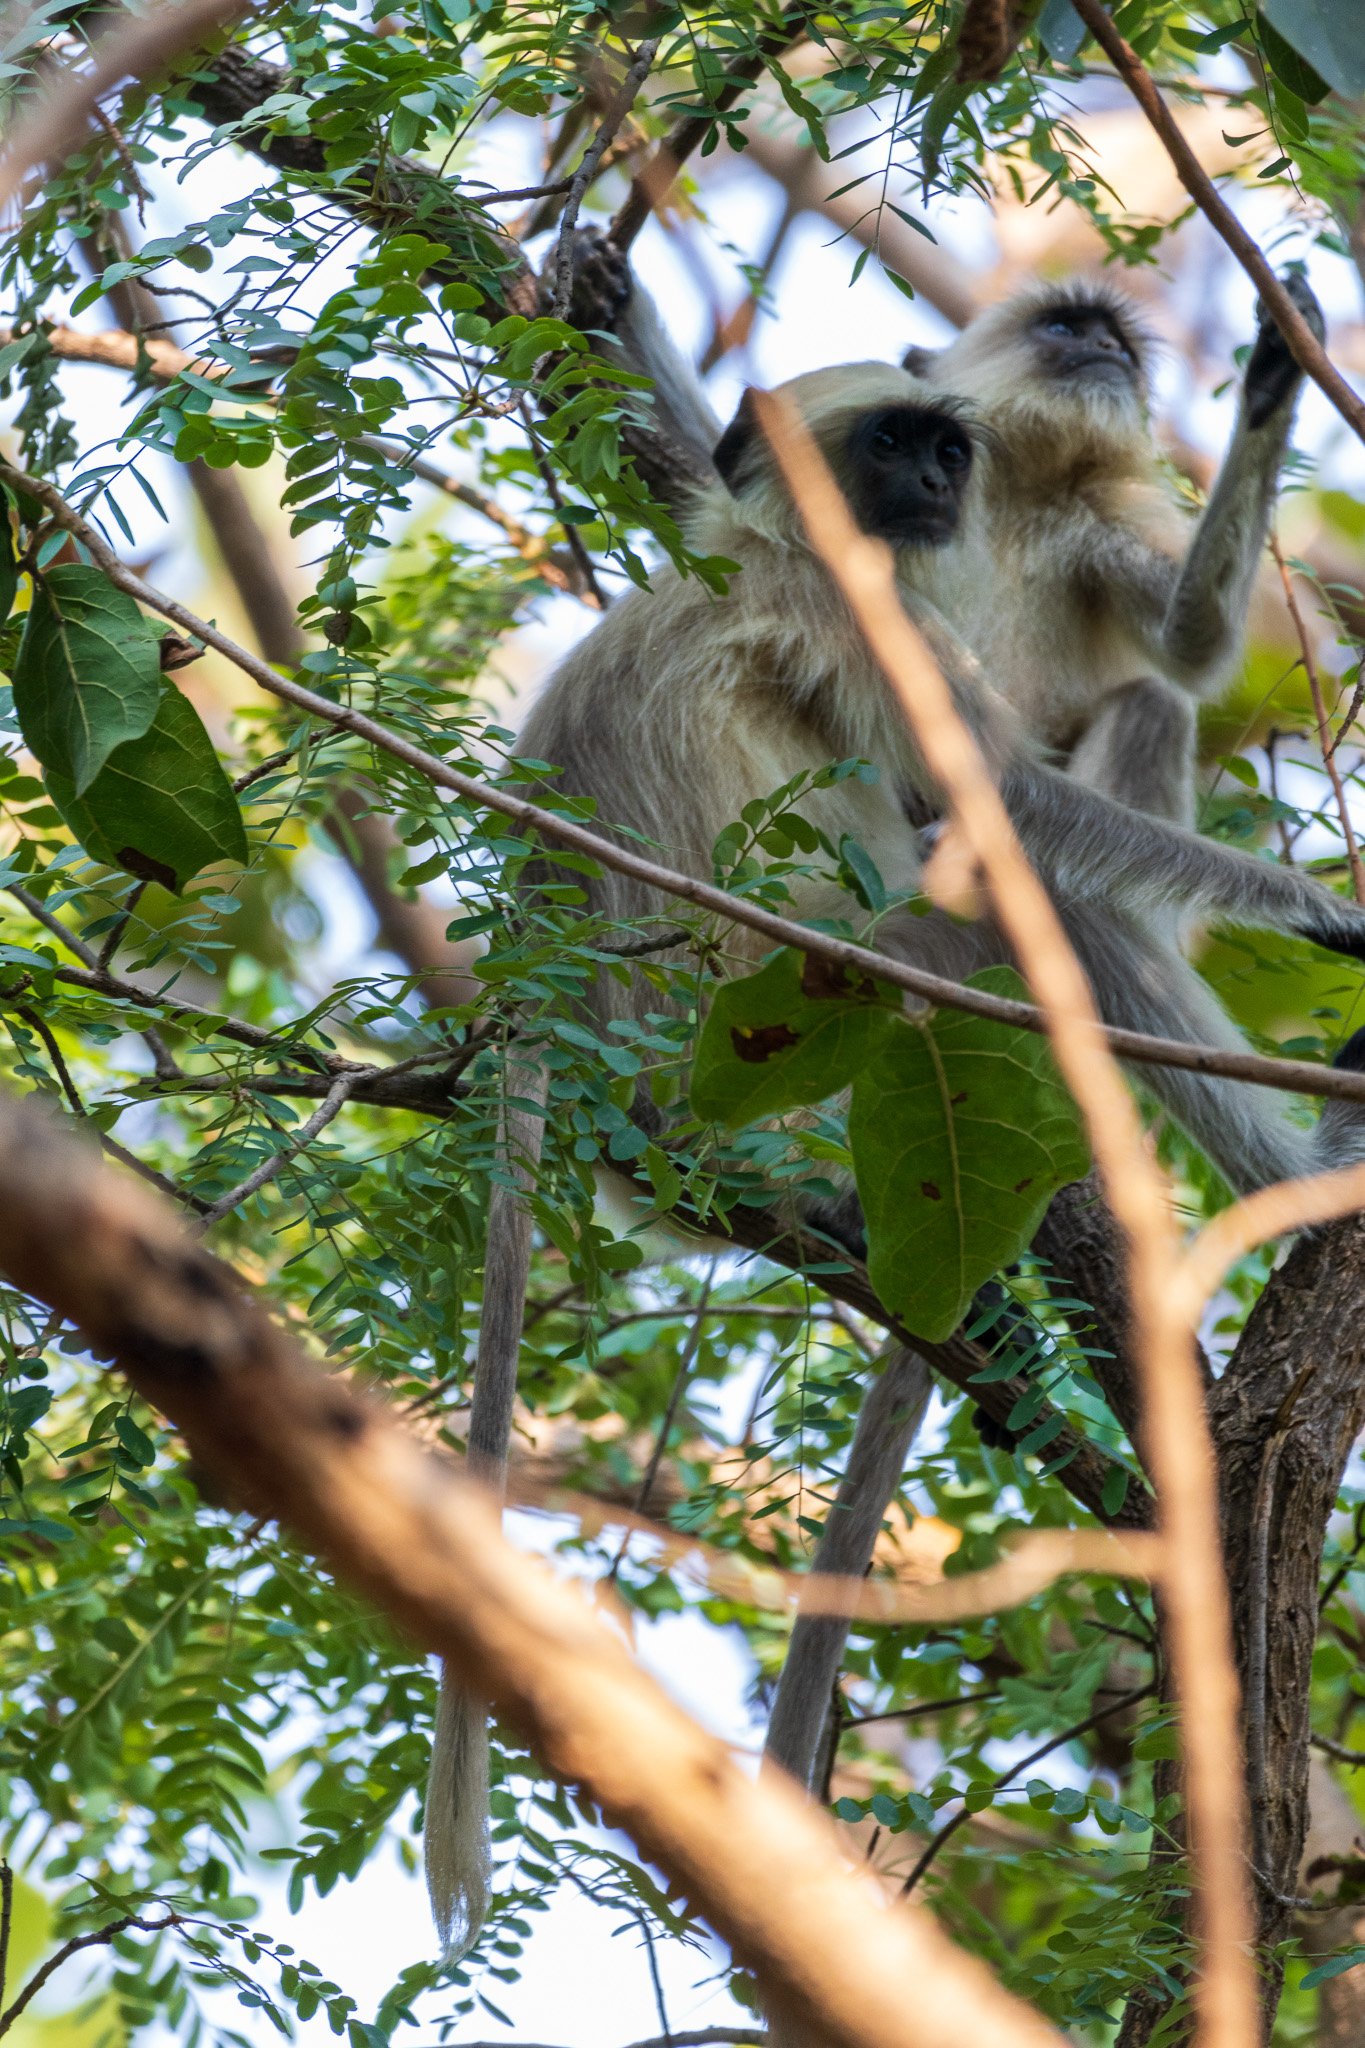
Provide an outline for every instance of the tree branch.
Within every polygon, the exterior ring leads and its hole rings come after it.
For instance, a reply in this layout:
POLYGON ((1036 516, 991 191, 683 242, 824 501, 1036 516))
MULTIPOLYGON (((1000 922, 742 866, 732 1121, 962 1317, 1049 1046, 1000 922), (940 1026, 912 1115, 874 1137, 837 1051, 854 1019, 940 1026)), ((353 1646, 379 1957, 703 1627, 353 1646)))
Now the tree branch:
POLYGON ((1113 23, 1100 0, 1072 0, 1076 10, 1143 111, 1166 150, 1183 186, 1254 284, 1299 365, 1311 377, 1356 435, 1365 442, 1365 404, 1332 361, 1256 243, 1223 199, 1172 116, 1147 68, 1113 23))
MULTIPOLYGON (((1049 1027, 1042 1011, 1032 1004, 1003 999, 912 967, 878 951, 809 928, 683 873, 662 866, 556 812, 552 812, 450 766, 354 708, 334 703, 277 672, 174 599, 161 594, 123 563, 100 534, 51 485, 0 461, 0 477, 43 503, 57 524, 77 537, 114 584, 229 659, 268 692, 339 731, 351 733, 441 787, 655 888, 785 945, 885 981, 930 1004, 959 1009, 1019 1028, 1046 1034, 1049 1027)), ((1226 1052, 1113 1027, 1099 1027, 1101 1038, 1116 1058, 1238 1078, 1291 1092, 1365 1102, 1365 1075, 1308 1063, 1226 1052)))
POLYGON ((450 1659, 466 1686, 496 1702, 562 1780, 584 1787, 610 1824, 623 1827, 752 1967, 774 2009, 815 2026, 843 2048, 1062 2048, 1059 2035, 949 1942, 927 1913, 887 1911, 871 1881, 851 1874, 833 1833, 795 1792, 772 1779, 755 1781, 648 1678, 579 1592, 504 1542, 492 1504, 420 1446, 381 1406, 312 1364, 149 1194, 106 1173, 34 1111, 12 1103, 0 1108, 0 1247, 10 1279, 75 1322, 95 1351, 111 1353, 142 1395, 170 1416, 225 1483, 279 1516, 342 1577, 424 1647, 450 1659))
POLYGON ((0 2038, 5 2035, 52 1976, 74 1955, 91 1947, 109 1945, 119 1934, 132 1929, 156 1934, 182 1924, 182 1916, 170 1913, 157 1922, 129 1913, 109 1923, 105 1927, 68 1940, 34 1973, 9 2007, 0 2014, 0 2038))

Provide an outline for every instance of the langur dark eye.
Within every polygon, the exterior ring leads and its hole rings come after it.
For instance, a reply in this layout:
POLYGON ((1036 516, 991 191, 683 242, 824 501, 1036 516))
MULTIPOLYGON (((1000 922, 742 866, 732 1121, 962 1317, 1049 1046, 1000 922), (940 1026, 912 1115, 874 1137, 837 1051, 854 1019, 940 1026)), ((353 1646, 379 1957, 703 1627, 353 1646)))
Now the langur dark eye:
POLYGON ((972 457, 970 440, 964 432, 954 430, 943 435, 937 445, 938 460, 946 472, 963 472, 969 467, 972 457))
POLYGON ((1041 324, 1043 333, 1061 337, 1074 338, 1077 332, 1077 322, 1074 316, 1058 314, 1048 316, 1041 324))
POLYGON ((901 437, 893 427, 887 424, 882 424, 872 433, 871 444, 873 449, 882 454, 894 454, 899 452, 901 444, 901 437))

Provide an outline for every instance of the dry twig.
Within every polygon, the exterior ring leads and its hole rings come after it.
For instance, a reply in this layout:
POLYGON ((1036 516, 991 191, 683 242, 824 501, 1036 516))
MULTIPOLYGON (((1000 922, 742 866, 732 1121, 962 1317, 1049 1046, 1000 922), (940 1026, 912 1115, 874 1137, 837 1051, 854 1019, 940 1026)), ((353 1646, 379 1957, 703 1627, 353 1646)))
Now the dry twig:
POLYGON ((1340 771, 1335 758, 1336 744, 1330 730, 1318 665, 1307 626, 1295 592, 1292 574, 1277 536, 1272 534, 1270 544, 1280 575, 1287 607, 1299 642, 1301 663, 1309 684, 1324 767, 1332 787, 1356 901, 1365 906, 1365 875, 1340 771))
POLYGON ((1085 1118, 1107 1197, 1128 1244, 1135 1355, 1142 1375, 1144 1436, 1168 1558, 1161 1574, 1173 1674, 1181 1706, 1187 1792, 1203 1958, 1196 1996, 1208 2048, 1243 2048, 1259 2034, 1257 1989, 1249 1952, 1253 1923, 1245 1870, 1246 1790, 1240 1763, 1239 1703, 1228 1591, 1222 1562, 1215 1461, 1190 1323, 1179 1311, 1170 1285, 1180 1254, 1165 1183, 1147 1148, 1135 1104, 1107 1048, 1088 985, 1047 894, 1029 864, 976 742, 955 707, 942 673, 898 600, 892 552, 857 529, 822 457, 791 403, 766 395, 758 398, 759 414, 809 534, 899 701, 931 772, 987 882, 995 916, 1046 1012, 1057 1062, 1085 1118))

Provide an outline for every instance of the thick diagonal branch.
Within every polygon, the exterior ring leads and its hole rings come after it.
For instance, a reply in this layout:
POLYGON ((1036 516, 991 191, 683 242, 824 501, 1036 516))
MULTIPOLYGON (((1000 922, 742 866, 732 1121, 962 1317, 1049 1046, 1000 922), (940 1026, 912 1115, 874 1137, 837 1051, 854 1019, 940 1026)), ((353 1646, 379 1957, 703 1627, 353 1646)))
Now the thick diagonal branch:
POLYGON ((586 1790, 610 1822, 625 1828, 754 1969, 776 2011, 806 2018, 847 2048, 1061 2048, 1059 2035, 950 1943, 925 1912, 887 1909, 872 1883, 851 1874, 831 1831, 789 1787, 751 1780, 726 1749, 672 1704, 577 1592, 507 1546, 483 1493, 432 1456, 380 1406, 311 1363, 149 1193, 108 1173, 34 1108, 6 1101, 0 1109, 0 1259, 13 1282, 76 1323, 94 1350, 113 1357, 142 1395, 170 1415, 225 1484, 277 1516, 416 1641, 448 1658, 528 1736, 557 1776, 586 1790))

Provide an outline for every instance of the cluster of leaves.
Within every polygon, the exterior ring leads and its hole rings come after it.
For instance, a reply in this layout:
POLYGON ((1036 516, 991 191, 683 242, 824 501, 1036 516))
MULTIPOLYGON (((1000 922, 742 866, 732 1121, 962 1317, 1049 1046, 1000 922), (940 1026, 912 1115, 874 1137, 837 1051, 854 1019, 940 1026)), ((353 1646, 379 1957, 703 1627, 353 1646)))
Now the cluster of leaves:
MULTIPOLYGON (((907 1018, 893 994, 782 954, 748 973, 706 919, 680 914, 684 948, 586 914, 582 864, 564 856, 529 906, 526 841, 402 767, 230 692, 210 660, 167 672, 185 653, 20 491, 0 521, 0 882, 3 1075, 129 1148, 188 1204, 212 1205, 283 1153, 274 1177, 217 1223, 213 1241, 327 1357, 363 1374, 419 1420, 459 1436, 481 1303, 484 1226, 512 1031, 551 1077, 521 1395, 576 1485, 632 1505, 657 1447, 653 1508, 752 1562, 801 1565, 826 1521, 877 1335, 838 1303, 839 1247, 798 1274, 760 1260, 659 1263, 649 1232, 859 1183, 876 1286, 926 1339, 949 1332, 993 1272, 1017 1269, 968 1326, 996 1355, 980 1379, 1020 1379, 1006 1445, 982 1443, 965 1400, 941 1405, 892 1514, 936 1532, 954 1570, 990 1563, 1013 1531, 1076 1519, 1050 1448, 1065 1423, 1107 1452, 1117 1513, 1136 1463, 1094 1382, 1086 1308, 1022 1251, 1053 1188, 1085 1169, 1074 1117, 1038 1038, 959 1014, 907 1018), (395 828, 391 891, 439 890, 454 939, 483 947, 465 1000, 426 1004, 418 976, 321 947, 338 908, 317 851, 344 782, 395 828), (427 1090, 418 1105, 355 1100, 302 1152, 289 1149, 340 1057, 406 1071, 427 1090), (646 1020, 590 1029, 577 1000, 597 975, 641 975, 658 998, 646 1020), (594 1206, 601 1164, 632 1176, 625 1219, 594 1206), (639 1088, 670 1114, 666 1144, 639 1127, 639 1088)), ((188 463, 240 476, 270 545, 310 556, 301 669, 309 684, 472 772, 498 773, 509 745, 493 658, 546 589, 643 580, 646 546, 715 581, 633 469, 623 430, 650 400, 588 334, 506 295, 521 261, 484 176, 550 119, 571 141, 592 124, 599 64, 642 24, 578 0, 545 13, 490 0, 411 0, 370 31, 342 0, 257 16, 247 46, 277 64, 260 105, 209 129, 214 59, 154 91, 131 89, 84 149, 42 181, 0 252, 8 380, 22 459, 131 553, 162 548, 188 463), (80 400, 51 330, 105 309, 146 329, 113 429, 80 400), (437 531, 412 467, 437 455, 464 498, 437 531), (186 359, 168 375, 148 344, 170 334, 186 359), (134 239, 147 184, 162 232, 134 239)), ((363 2048, 418 2027, 442 2039, 507 1994, 537 1920, 567 1881, 652 1940, 696 1942, 689 1918, 510 1743, 494 1757, 498 1901, 479 1949, 453 1972, 415 1963, 369 2014, 259 1922, 253 1891, 324 1895, 392 1851, 411 1870, 434 1695, 430 1671, 278 1535, 216 1497, 175 1440, 32 1304, 0 1292, 0 1764, 8 1849, 59 1908, 48 1944, 135 1916, 110 1942, 102 2024, 236 2042, 318 2019, 363 2048)), ((901 1870, 964 1808, 922 1879, 959 1937, 1080 2038, 1102 2042, 1133 1983, 1181 1973, 1178 1861, 1147 1865, 1174 1816, 1152 1798, 1151 1767, 1173 1740, 1156 1695, 1073 1737, 1116 1697, 1159 1683, 1146 1599, 1103 1584, 1060 1588, 1012 1614, 952 1630, 860 1629, 850 1646, 835 1808, 901 1870)), ((987 160, 1036 200, 1081 204, 1126 261, 1154 261, 1165 225, 1120 215, 1066 110, 1084 50, 1067 0, 1049 0, 996 80, 957 79, 958 0, 801 13, 825 63, 814 78, 783 70, 774 10, 736 4, 649 12, 662 46, 636 144, 696 114, 742 148, 746 99, 721 103, 737 68, 763 63, 817 153, 835 154, 834 120, 873 110, 886 160, 849 167, 873 195, 897 161, 929 192, 982 190, 987 160)), ((1223 52, 1244 62, 1248 161, 1315 198, 1329 246, 1362 174, 1347 0, 1186 9, 1134 0, 1118 23, 1147 59, 1198 96, 1198 65, 1223 52)), ((749 808, 715 848, 721 884, 781 909, 801 873, 838 877, 871 933, 893 907, 864 848, 827 842, 801 813, 809 784, 869 772, 842 762, 749 808)), ((773 1617, 690 1586, 640 1541, 618 1564, 621 1595, 650 1617, 691 1609, 745 1638, 762 1701, 786 1648, 773 1617)), ((1349 1741, 1361 1699, 1355 1539, 1335 1551, 1313 1706, 1317 1725, 1349 1741)), ((1230 727, 1216 829, 1249 839, 1332 824, 1324 803, 1290 804, 1230 727)), ((1303 954, 1258 948, 1236 1005, 1269 1035, 1303 954)), ((0 83, 29 84, 37 45, 80 13, 44 1, 0 50, 0 83)), ((1319 962, 1297 1050, 1319 1049, 1347 1005, 1319 962)), ((1325 1969, 1299 1965, 1278 2040, 1301 2040, 1325 1969)), ((1265 1279, 1261 1258, 1234 1275, 1219 1333, 1233 1338, 1265 1279)), ((1161 1133, 1195 1207, 1221 1197, 1177 1135, 1161 1133)), ((602 1549, 566 1527, 556 1540, 600 1568, 602 1549)), ((203 609, 231 616, 237 593, 215 587, 203 609)))

